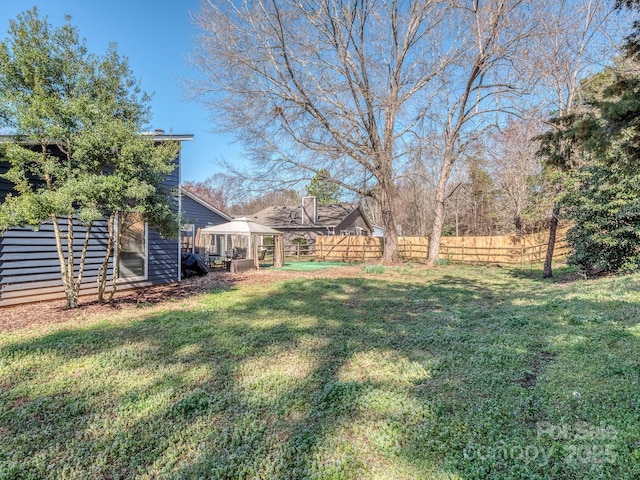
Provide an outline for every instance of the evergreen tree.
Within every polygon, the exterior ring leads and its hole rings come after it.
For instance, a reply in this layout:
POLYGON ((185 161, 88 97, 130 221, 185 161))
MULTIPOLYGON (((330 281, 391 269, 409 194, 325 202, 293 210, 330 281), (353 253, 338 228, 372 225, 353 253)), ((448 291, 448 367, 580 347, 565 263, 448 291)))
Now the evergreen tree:
POLYGON ((331 181, 330 175, 327 169, 320 169, 311 180, 307 188, 307 195, 315 196, 319 205, 326 205, 338 203, 340 202, 340 187, 331 181))
MULTIPOLYGON (((162 225, 166 234, 172 225, 177 225, 177 214, 166 193, 159 188, 162 177, 174 169, 173 160, 177 151, 173 144, 154 151, 153 138, 140 138, 140 127, 149 120, 148 98, 139 88, 126 60, 120 57, 112 45, 103 57, 90 54, 67 16, 63 26, 55 28, 33 8, 10 22, 9 37, 0 44, 0 126, 9 127, 15 134, 15 142, 7 146, 5 155, 10 167, 5 177, 14 184, 15 195, 9 195, 0 207, 0 232, 15 226, 31 225, 35 228, 47 221, 52 222, 68 308, 77 307, 88 247, 94 223, 115 212, 136 211, 151 224, 162 225), (75 252, 74 239, 79 223, 84 227, 83 247, 75 252)), ((118 247, 118 242, 111 237, 108 245, 118 247)))
POLYGON ((544 136, 544 149, 549 163, 560 165, 569 173, 562 203, 566 208, 566 215, 573 225, 568 234, 568 240, 575 251, 569 260, 590 272, 611 271, 631 271, 640 269, 640 147, 640 79, 637 63, 629 59, 622 59, 611 68, 593 76, 585 83, 583 112, 554 121, 560 128, 544 136))

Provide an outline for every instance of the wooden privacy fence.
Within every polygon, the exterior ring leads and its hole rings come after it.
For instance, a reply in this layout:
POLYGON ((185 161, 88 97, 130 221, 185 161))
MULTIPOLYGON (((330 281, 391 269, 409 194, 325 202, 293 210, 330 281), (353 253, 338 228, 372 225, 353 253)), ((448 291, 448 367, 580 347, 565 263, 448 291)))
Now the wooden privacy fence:
MULTIPOLYGON (((316 246, 314 243, 306 244, 296 244, 289 242, 283 242, 284 252, 284 256, 287 258, 295 258, 296 260, 311 259, 316 258, 316 246)), ((263 244, 258 246, 260 251, 265 251, 265 257, 272 258, 274 250, 274 246, 271 244, 263 244)))
POLYGON ((383 245, 382 238, 377 237, 355 236, 318 236, 316 239, 316 258, 319 260, 354 262, 374 261, 381 258, 383 250, 383 245))
MULTIPOLYGON (((518 236, 514 235, 470 237, 442 237, 439 258, 458 263, 490 263, 523 264, 539 263, 545 260, 547 245, 547 232, 518 236)), ((339 236, 319 236, 316 240, 316 257, 320 260, 327 260, 351 262, 364 261, 374 261, 382 257, 383 245, 382 238, 376 237, 339 236)), ((428 237, 399 237, 398 253, 403 260, 423 261, 427 258, 429 243, 428 237)), ((558 233, 554 254, 554 260, 563 259, 570 252, 565 240, 566 229, 558 233)))

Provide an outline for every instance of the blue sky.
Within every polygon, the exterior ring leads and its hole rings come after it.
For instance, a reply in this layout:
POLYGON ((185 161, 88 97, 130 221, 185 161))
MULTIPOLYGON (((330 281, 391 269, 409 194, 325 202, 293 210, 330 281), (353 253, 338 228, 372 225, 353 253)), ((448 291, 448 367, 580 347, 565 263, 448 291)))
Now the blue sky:
POLYGON ((50 24, 59 25, 63 23, 65 14, 71 15, 73 24, 87 41, 88 48, 95 54, 104 54, 110 42, 117 42, 119 54, 128 56, 134 75, 140 80, 143 90, 154 95, 151 105, 153 116, 151 128, 164 129, 166 133, 194 135, 194 140, 183 143, 182 162, 182 181, 202 180, 222 170, 217 163, 222 157, 236 164, 242 161, 241 150, 229 137, 211 132, 216 128, 210 121, 208 113, 201 104, 185 100, 185 91, 180 84, 180 79, 197 77, 197 72, 186 61, 198 31, 189 17, 198 11, 200 0, 111 0, 107 1, 81 0, 1 0, 0 17, 0 39, 6 39, 10 19, 14 19, 21 12, 37 6, 41 16, 46 15, 50 24))

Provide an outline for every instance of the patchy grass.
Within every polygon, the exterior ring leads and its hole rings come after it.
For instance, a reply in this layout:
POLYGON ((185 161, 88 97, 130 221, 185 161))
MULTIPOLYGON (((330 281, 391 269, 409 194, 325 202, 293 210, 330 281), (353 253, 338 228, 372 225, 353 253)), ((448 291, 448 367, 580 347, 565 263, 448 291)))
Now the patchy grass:
POLYGON ((362 266, 362 271, 366 274, 381 274, 385 272, 386 271, 386 267, 384 265, 380 264, 366 264, 362 266))
POLYGON ((116 317, 20 330, 0 339, 0 478, 146 478, 475 479, 496 478, 631 479, 640 477, 640 275, 622 276, 590 281, 542 281, 526 270, 450 267, 429 269, 407 266, 356 278, 317 278, 216 290, 193 301, 131 311, 116 317))

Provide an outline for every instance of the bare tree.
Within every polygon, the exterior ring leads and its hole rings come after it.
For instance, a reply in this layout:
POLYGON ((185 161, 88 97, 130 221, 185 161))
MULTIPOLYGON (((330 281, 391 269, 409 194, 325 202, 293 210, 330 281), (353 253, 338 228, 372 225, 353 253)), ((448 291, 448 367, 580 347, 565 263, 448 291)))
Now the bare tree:
MULTIPOLYGON (((438 162, 434 207, 428 263, 437 261, 447 198, 453 189, 448 185, 456 164, 486 132, 522 110, 522 94, 531 93, 532 82, 539 78, 537 48, 558 31, 541 22, 556 13, 566 16, 572 11, 565 2, 510 0, 452 0, 440 3, 434 0, 218 0, 202 0, 202 7, 195 19, 202 32, 192 60, 206 76, 191 89, 210 109, 218 127, 236 135, 258 167, 253 174, 263 181, 301 182, 326 169, 334 182, 378 206, 385 235, 384 262, 397 259, 397 181, 417 144, 430 142, 428 162, 438 162)), ((585 52, 590 36, 584 35, 583 43, 585 52)), ((563 25, 564 17, 554 23, 558 28, 563 25)))
POLYGON ((396 181, 396 195, 394 201, 400 231, 406 236, 426 236, 429 228, 432 223, 432 211, 434 186, 432 182, 434 177, 432 172, 427 169, 427 165, 418 158, 414 158, 400 173, 396 181))
POLYGON ((276 190, 246 199, 244 201, 231 206, 230 210, 234 216, 245 215, 250 215, 258 212, 266 208, 276 206, 293 206, 301 204, 301 195, 297 192, 293 190, 276 190))
POLYGON ((519 106, 517 102, 530 86, 531 77, 522 65, 527 63, 532 41, 538 26, 536 20, 541 3, 516 0, 507 0, 484 2, 475 0, 455 3, 456 16, 462 35, 459 40, 464 47, 465 56, 458 59, 448 78, 443 79, 441 100, 432 117, 432 126, 441 145, 440 170, 435 194, 434 219, 430 240, 427 264, 432 265, 438 260, 440 240, 445 219, 445 205, 447 198, 447 186, 454 167, 472 145, 484 136, 487 131, 505 121, 509 114, 517 114, 519 106))
POLYGON ((519 235, 540 228, 544 210, 551 211, 551 206, 549 202, 540 203, 542 185, 540 181, 541 160, 538 154, 539 142, 533 140, 542 133, 544 124, 542 111, 532 110, 524 113, 523 118, 511 120, 504 128, 489 135, 485 143, 490 170, 495 179, 498 199, 500 206, 499 230, 505 233, 514 232, 519 235))
POLYGON ((225 212, 233 206, 246 200, 246 189, 243 179, 234 175, 223 173, 218 173, 199 181, 187 181, 182 184, 183 188, 197 195, 211 205, 225 212))
POLYGON ((218 2, 204 1, 196 21, 203 31, 193 61, 206 75, 206 81, 193 88, 209 106, 221 125, 236 134, 262 168, 261 177, 299 179, 301 170, 309 172, 308 178, 325 168, 340 186, 378 202, 385 236, 384 261, 397 259, 396 215, 394 209, 396 161, 405 154, 403 139, 418 119, 427 114, 430 83, 450 66, 462 47, 454 38, 457 34, 448 4, 429 0, 365 0, 356 2, 344 0, 223 0, 218 2))

